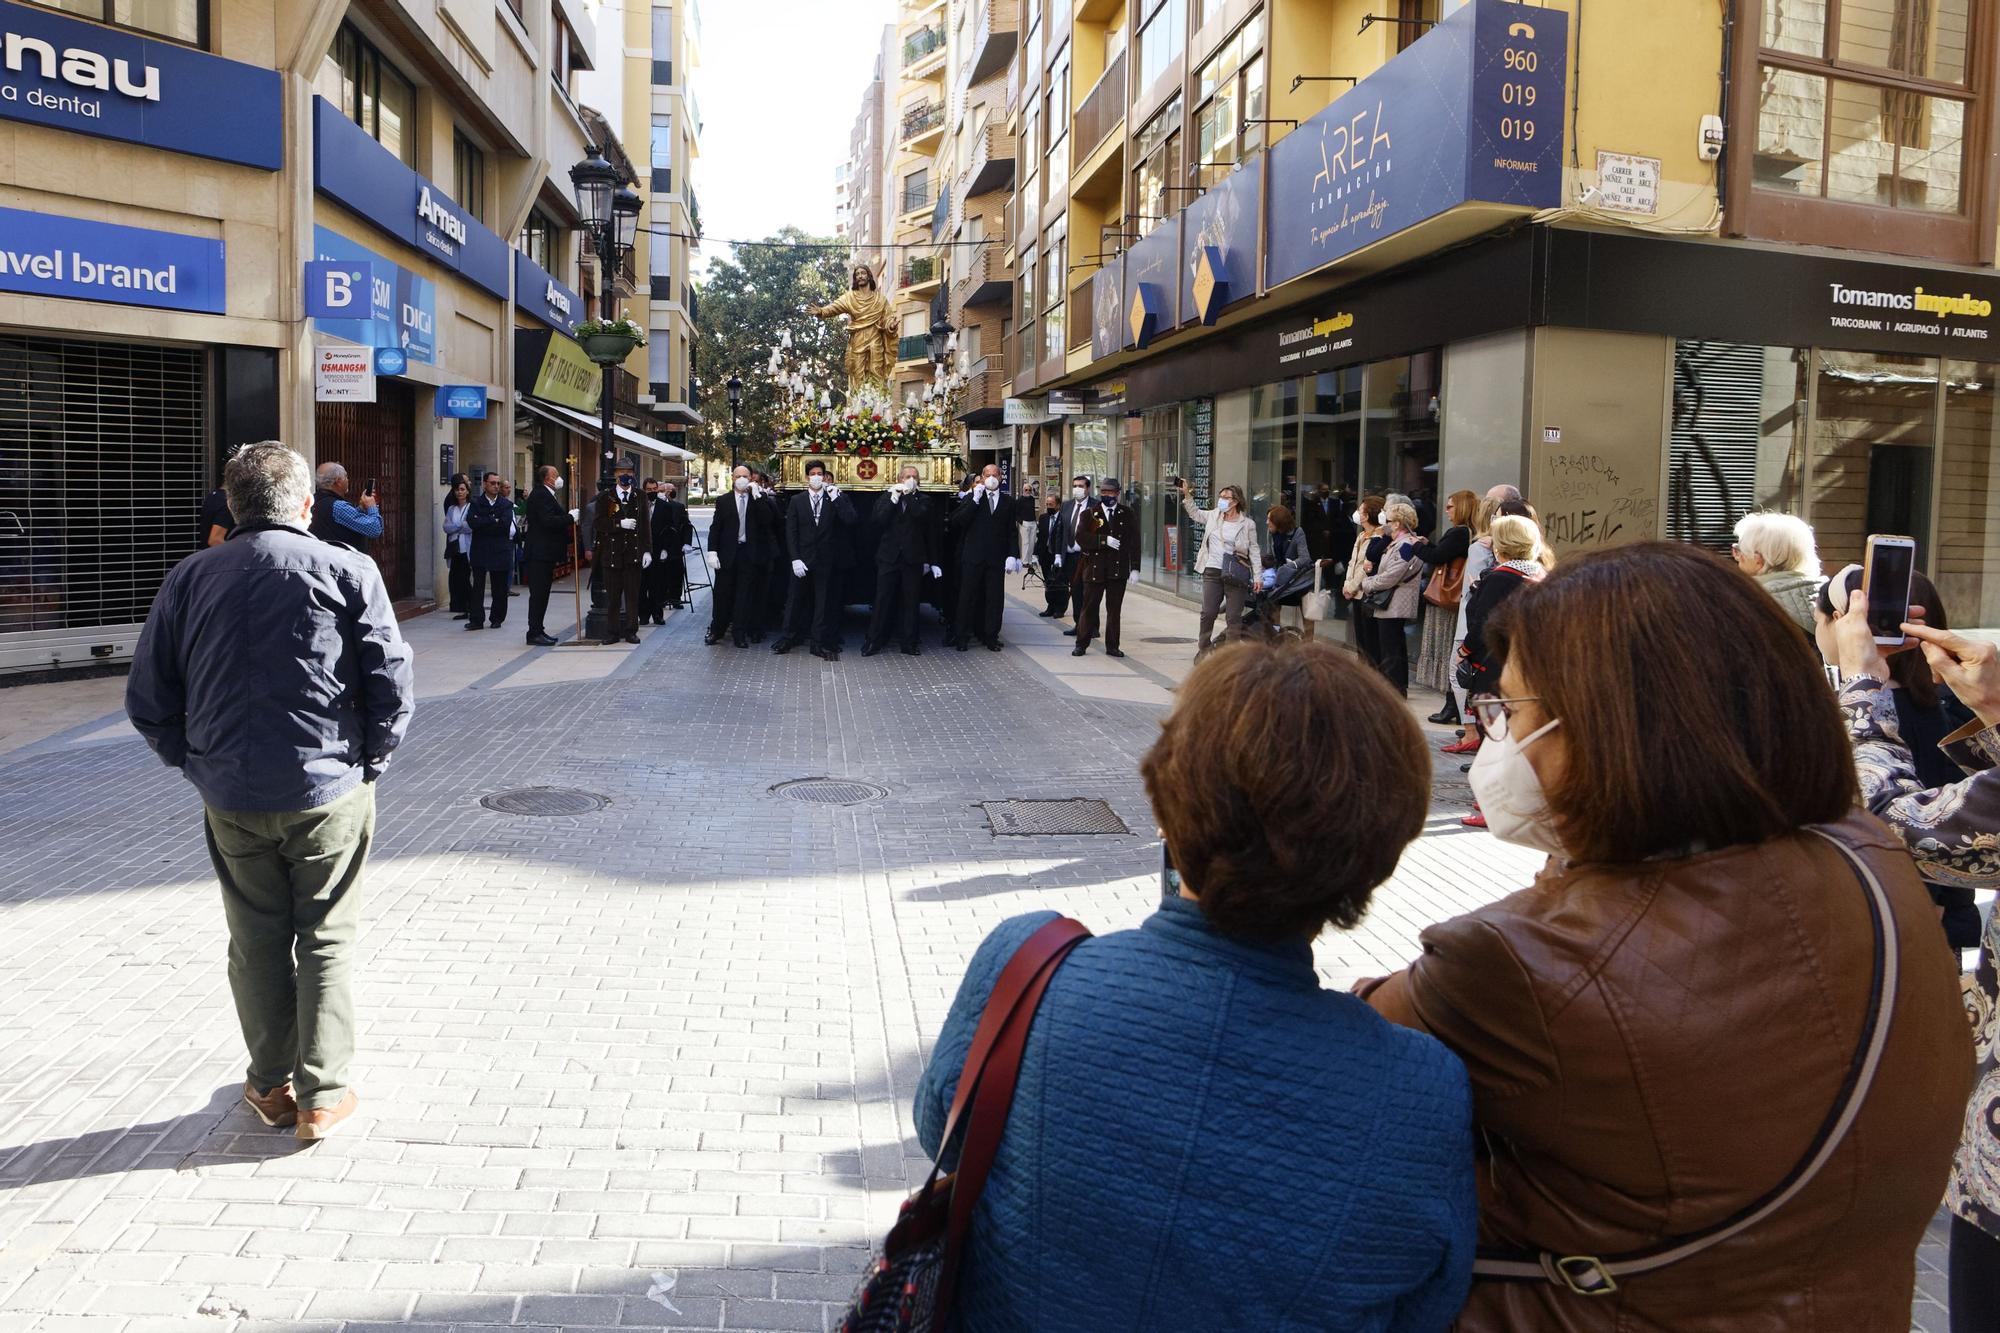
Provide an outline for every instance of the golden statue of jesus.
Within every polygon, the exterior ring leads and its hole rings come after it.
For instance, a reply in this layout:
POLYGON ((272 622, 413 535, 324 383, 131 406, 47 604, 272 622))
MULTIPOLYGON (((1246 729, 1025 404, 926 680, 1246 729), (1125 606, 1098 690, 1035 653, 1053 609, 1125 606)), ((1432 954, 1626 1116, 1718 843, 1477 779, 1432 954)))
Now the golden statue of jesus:
POLYGON ((844 357, 850 396, 869 386, 885 392, 896 358, 897 334, 892 307, 877 287, 873 271, 866 265, 856 265, 852 271, 852 288, 828 305, 807 307, 810 314, 825 319, 848 316, 849 343, 844 357))

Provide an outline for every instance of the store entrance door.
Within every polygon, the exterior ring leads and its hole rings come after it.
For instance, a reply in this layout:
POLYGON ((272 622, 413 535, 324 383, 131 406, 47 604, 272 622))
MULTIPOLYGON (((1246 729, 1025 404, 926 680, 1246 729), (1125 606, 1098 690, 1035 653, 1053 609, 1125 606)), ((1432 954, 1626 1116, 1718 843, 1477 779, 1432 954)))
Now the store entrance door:
MULTIPOLYGON (((384 520, 384 534, 370 548, 393 600, 415 597, 415 523, 419 508, 414 492, 415 466, 413 411, 414 389, 402 381, 379 377, 375 403, 319 403, 316 409, 316 454, 318 463, 337 462, 347 469, 350 481, 349 499, 358 501, 362 489, 373 477, 384 520)), ((434 508, 427 496, 421 509, 428 519, 434 508)))

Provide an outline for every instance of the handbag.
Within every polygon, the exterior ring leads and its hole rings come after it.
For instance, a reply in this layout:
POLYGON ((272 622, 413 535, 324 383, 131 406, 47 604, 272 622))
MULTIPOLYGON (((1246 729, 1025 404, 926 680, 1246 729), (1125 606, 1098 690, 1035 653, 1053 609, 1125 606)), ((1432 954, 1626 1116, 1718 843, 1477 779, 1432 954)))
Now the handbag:
POLYGON ((1425 602, 1445 608, 1456 608, 1462 599, 1465 560, 1461 558, 1438 567, 1434 570, 1422 595, 1425 602))
POLYGON ((944 1333, 955 1326, 952 1316, 957 1269, 975 1205, 998 1150, 1015 1089, 1029 1028, 1049 980, 1071 950, 1091 933, 1079 923, 1064 917, 1039 928, 1015 950, 989 995, 961 1072, 940 1142, 940 1162, 963 1128, 958 1171, 947 1175, 936 1165, 923 1185, 908 1198, 838 1327, 841 1333, 944 1333))
POLYGON ((1304 620, 1321 621, 1333 619, 1335 610, 1334 593, 1322 587, 1323 562, 1316 562, 1312 591, 1301 600, 1301 615, 1304 620))
POLYGON ((1711 1227, 1608 1258, 1590 1255, 1559 1256, 1546 1251, 1522 1256, 1477 1256, 1473 1268, 1475 1280, 1546 1281, 1582 1296, 1604 1296, 1618 1291, 1620 1279, 1653 1272, 1705 1251, 1754 1227, 1793 1200, 1823 1170, 1851 1126, 1875 1078, 1890 1029, 1898 983, 1899 960, 1888 944, 1896 924, 1892 905, 1878 877, 1854 850, 1823 828, 1806 830, 1830 844, 1846 859, 1866 892, 1875 941, 1868 1014, 1840 1091, 1802 1159, 1766 1194, 1711 1227))

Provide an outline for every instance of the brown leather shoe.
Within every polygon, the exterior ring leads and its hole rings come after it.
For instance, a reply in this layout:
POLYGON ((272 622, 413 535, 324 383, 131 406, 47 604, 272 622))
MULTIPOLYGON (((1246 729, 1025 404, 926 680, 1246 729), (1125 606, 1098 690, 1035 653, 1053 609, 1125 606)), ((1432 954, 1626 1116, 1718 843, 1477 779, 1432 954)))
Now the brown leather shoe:
POLYGON ((298 1108, 289 1084, 282 1084, 263 1094, 257 1093, 253 1085, 246 1080, 243 1091, 243 1100, 266 1126, 284 1127, 293 1125, 297 1120, 298 1108))
POLYGON ((296 1137, 303 1141, 315 1141, 326 1137, 341 1123, 351 1116, 357 1108, 358 1099, 350 1089, 335 1106, 315 1109, 300 1109, 297 1116, 296 1137))

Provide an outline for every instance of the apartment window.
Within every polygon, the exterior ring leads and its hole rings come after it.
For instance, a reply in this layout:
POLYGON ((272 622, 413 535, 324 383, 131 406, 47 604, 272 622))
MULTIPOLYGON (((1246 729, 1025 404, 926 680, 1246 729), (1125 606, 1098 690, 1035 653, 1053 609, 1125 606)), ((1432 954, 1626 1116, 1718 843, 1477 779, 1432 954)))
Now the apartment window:
POLYGON ((454 176, 456 201, 476 219, 483 223, 486 219, 486 161, 484 152, 461 133, 454 131, 454 176))
POLYGON ((405 163, 416 165, 415 87, 352 25, 343 25, 336 37, 331 57, 339 72, 339 97, 342 112, 405 163))
POLYGON ((1262 55, 1263 22, 1261 14, 1243 25, 1202 68, 1197 77, 1198 107, 1194 118, 1196 182, 1204 187, 1225 174, 1242 157, 1264 145, 1264 126, 1243 123, 1265 117, 1265 62, 1262 55))
POLYGON ((40 6, 192 45, 205 46, 207 41, 208 0, 28 0, 40 6))
POLYGON ((1065 42, 1048 69, 1045 122, 1048 140, 1046 189, 1049 200, 1057 199, 1066 192, 1070 152, 1069 128, 1072 117, 1072 68, 1070 46, 1065 42))
POLYGON ((1181 168, 1181 138, 1182 101, 1176 95, 1164 109, 1143 127, 1134 144, 1133 199, 1135 231, 1142 237, 1167 217, 1170 198, 1166 186, 1179 183, 1181 168))
POLYGON ((1019 295, 1020 315, 1024 325, 1032 322, 1037 312, 1039 262, 1037 249, 1031 246, 1022 257, 1019 272, 1019 295))
POLYGON ((1398 17, 1404 21, 1398 24, 1397 47, 1398 52, 1406 48, 1425 33, 1441 19, 1440 0, 1400 0, 1398 17))
POLYGON ((981 327, 974 325, 961 330, 959 348, 964 363, 976 373, 983 368, 984 355, 982 333, 981 327))
POLYGON ((673 10, 667 6, 656 6, 651 13, 651 82, 656 85, 671 85, 673 81, 673 10))
POLYGON ((923 168, 903 176, 899 213, 915 212, 929 207, 932 202, 930 190, 928 168, 923 168))
POLYGON ((656 113, 652 116, 650 138, 650 170, 652 191, 661 195, 672 191, 672 171, 674 159, 674 145, 671 113, 656 113))
POLYGON ((1041 355, 1044 360, 1061 358, 1067 350, 1065 330, 1067 267, 1067 221, 1063 218, 1045 232, 1042 247, 1042 268, 1043 288, 1040 306, 1043 312, 1044 344, 1041 355))
POLYGON ((1852 244, 1853 219, 1826 205, 1856 205, 1905 215, 1911 222, 1870 225, 1882 248, 1940 258, 1975 259, 1942 228, 1967 230, 1979 164, 1966 150, 1966 132, 1986 114, 1974 60, 1991 58, 1971 41, 1976 19, 1990 21, 1992 7, 1973 0, 1835 0, 1810 6, 1764 0, 1755 30, 1755 77, 1738 120, 1755 122, 1755 141, 1747 166, 1740 229, 1780 239, 1852 244))
POLYGON ((1139 75, 1137 87, 1142 90, 1150 87, 1182 54, 1186 41, 1185 10, 1182 0, 1147 0, 1147 14, 1139 27, 1139 75))
POLYGON ((552 220, 538 209, 531 212, 516 240, 516 248, 541 267, 553 273, 556 267, 552 251, 554 228, 552 220))
POLYGON ((555 17, 550 67, 551 77, 558 87, 568 96, 571 92, 571 81, 574 70, 574 56, 577 43, 576 35, 558 13, 555 17))

